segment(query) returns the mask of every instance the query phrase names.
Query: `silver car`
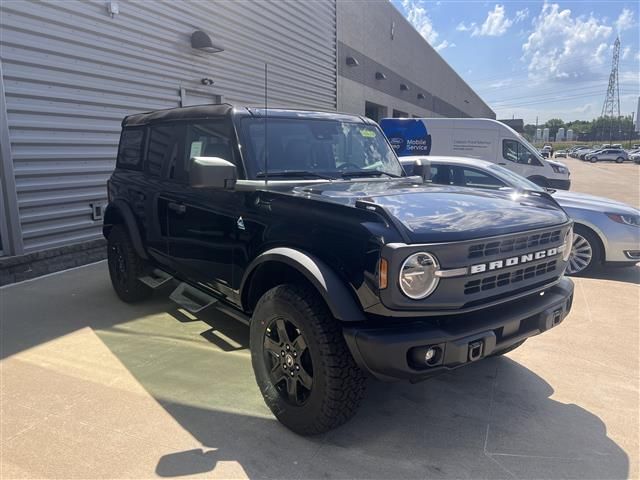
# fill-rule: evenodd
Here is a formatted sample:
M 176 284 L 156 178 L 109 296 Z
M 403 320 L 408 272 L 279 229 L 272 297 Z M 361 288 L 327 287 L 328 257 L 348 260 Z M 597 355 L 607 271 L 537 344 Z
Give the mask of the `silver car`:
M 575 222 L 573 248 L 566 273 L 572 275 L 584 275 L 604 264 L 633 265 L 640 261 L 640 210 L 626 204 L 605 198 L 568 191 L 559 191 L 547 190 L 557 202 Z M 432 183 L 464 186 L 476 188 L 495 189 L 511 188 L 515 189 L 544 192 L 543 188 L 521 176 L 494 163 L 471 158 L 434 156 L 424 157 L 410 156 L 401 158 L 402 163 L 409 174 L 417 159 L 430 162 L 431 170 L 431 179 Z
M 608 148 L 606 149 L 602 149 L 585 155 L 585 160 L 595 163 L 599 161 L 614 161 L 617 163 L 622 163 L 630 158 L 625 150 L 616 148 Z

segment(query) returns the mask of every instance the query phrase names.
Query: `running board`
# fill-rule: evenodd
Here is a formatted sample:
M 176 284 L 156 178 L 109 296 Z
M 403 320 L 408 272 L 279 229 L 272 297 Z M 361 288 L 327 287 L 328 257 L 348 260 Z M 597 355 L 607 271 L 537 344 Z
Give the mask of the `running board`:
M 176 303 L 191 313 L 197 313 L 218 302 L 216 298 L 205 293 L 185 283 L 180 283 L 176 289 L 171 294 L 169 298 Z
M 151 288 L 156 289 L 164 285 L 168 282 L 173 279 L 173 276 L 159 269 L 153 269 L 149 274 L 138 278 L 139 281 Z

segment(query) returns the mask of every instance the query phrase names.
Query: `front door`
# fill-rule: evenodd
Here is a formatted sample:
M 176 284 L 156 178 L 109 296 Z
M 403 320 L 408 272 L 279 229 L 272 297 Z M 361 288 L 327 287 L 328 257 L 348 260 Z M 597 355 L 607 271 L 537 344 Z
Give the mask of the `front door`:
M 168 252 L 176 271 L 185 278 L 206 286 L 228 296 L 232 295 L 233 258 L 235 245 L 237 240 L 238 216 L 243 196 L 242 192 L 189 187 L 189 170 L 191 157 L 201 156 L 218 157 L 236 163 L 238 157 L 233 148 L 231 122 L 225 119 L 203 121 L 199 123 L 186 125 L 185 131 L 184 154 L 174 168 L 169 170 L 167 177 L 172 186 L 166 189 L 160 199 L 167 216 L 167 228 Z

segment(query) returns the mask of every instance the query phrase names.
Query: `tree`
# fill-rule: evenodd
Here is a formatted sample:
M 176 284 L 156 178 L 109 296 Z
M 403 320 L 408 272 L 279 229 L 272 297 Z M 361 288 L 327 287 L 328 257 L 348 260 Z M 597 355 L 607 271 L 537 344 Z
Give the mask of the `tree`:
M 555 139 L 558 129 L 565 126 L 564 121 L 560 119 L 554 118 L 552 118 L 546 122 L 544 126 L 548 128 L 549 128 L 549 138 L 551 139 Z

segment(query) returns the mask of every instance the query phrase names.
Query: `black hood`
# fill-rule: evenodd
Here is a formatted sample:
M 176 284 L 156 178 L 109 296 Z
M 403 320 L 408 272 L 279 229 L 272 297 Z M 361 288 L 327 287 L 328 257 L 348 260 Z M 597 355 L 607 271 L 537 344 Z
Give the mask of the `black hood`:
M 403 235 L 413 243 L 425 243 L 466 240 L 514 233 L 566 223 L 569 219 L 562 209 L 549 200 L 526 194 L 521 194 L 510 191 L 493 191 L 459 187 L 416 184 L 405 180 L 392 181 L 332 182 L 294 188 L 294 192 L 315 200 L 333 202 L 360 208 L 382 208 L 391 216 Z

